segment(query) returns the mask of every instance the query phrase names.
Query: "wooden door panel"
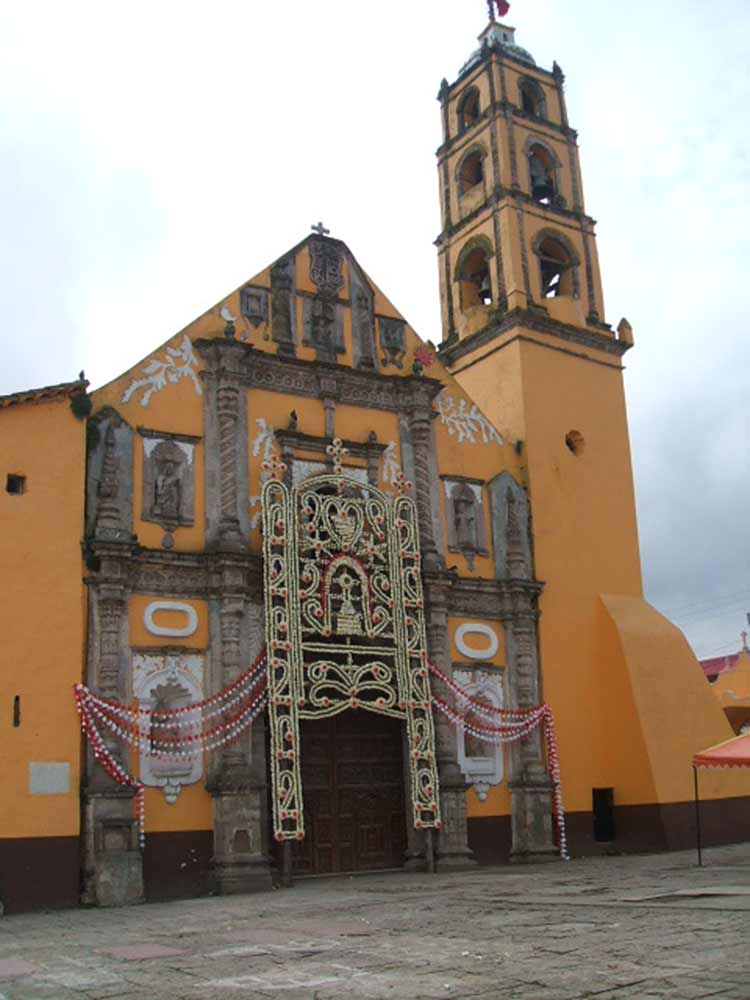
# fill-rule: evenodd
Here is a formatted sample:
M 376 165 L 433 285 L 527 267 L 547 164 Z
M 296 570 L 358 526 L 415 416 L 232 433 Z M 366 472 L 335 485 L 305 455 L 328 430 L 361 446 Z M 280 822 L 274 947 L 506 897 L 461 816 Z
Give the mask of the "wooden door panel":
M 406 804 L 404 795 L 401 722 L 364 711 L 348 711 L 329 719 L 303 720 L 301 724 L 301 765 L 307 839 L 293 847 L 294 868 L 300 874 L 320 874 L 401 866 L 406 848 Z

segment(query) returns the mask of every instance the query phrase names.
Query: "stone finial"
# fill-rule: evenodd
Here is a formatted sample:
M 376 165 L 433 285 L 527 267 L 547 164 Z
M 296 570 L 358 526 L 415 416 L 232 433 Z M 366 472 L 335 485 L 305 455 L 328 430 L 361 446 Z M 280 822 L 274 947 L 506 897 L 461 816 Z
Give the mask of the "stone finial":
M 634 335 L 632 326 L 624 316 L 620 321 L 617 327 L 618 339 L 631 347 L 634 343 Z

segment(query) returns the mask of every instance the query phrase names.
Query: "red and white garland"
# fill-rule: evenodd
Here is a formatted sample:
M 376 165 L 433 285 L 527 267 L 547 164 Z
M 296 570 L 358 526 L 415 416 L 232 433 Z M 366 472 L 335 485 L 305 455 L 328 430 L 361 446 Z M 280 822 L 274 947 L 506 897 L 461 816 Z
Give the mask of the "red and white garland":
M 144 844 L 144 785 L 120 764 L 103 738 L 100 727 L 104 727 L 123 744 L 161 759 L 182 760 L 195 757 L 205 751 L 216 750 L 234 741 L 251 726 L 267 705 L 267 663 L 265 649 L 250 667 L 231 685 L 207 699 L 177 709 L 155 711 L 141 707 L 133 708 L 96 694 L 82 684 L 75 685 L 74 692 L 82 730 L 89 740 L 94 757 L 110 778 L 119 784 L 136 789 L 135 804 L 141 848 Z M 433 704 L 456 728 L 492 745 L 505 745 L 517 742 L 543 726 L 553 792 L 553 807 L 560 855 L 569 861 L 561 785 L 559 759 L 552 709 L 546 704 L 527 709 L 500 709 L 471 695 L 429 660 L 429 670 L 452 692 L 459 707 L 455 708 L 435 693 L 432 697 Z M 467 706 L 474 717 L 479 716 L 487 724 L 467 721 Z M 168 730 L 170 735 L 157 733 L 159 729 Z
M 500 709 L 471 695 L 430 661 L 430 670 L 456 697 L 458 705 L 462 707 L 470 706 L 471 714 L 496 724 L 481 724 L 468 721 L 465 711 L 453 707 L 443 699 L 433 693 L 433 703 L 456 728 L 468 733 L 478 739 L 493 745 L 507 745 L 527 737 L 541 725 L 543 726 L 549 768 L 553 786 L 553 812 L 555 820 L 558 846 L 562 860 L 569 860 L 562 794 L 559 758 L 552 709 L 546 704 L 527 709 Z
M 123 744 L 160 759 L 179 760 L 195 757 L 205 751 L 216 750 L 234 741 L 252 725 L 267 703 L 266 655 L 264 650 L 251 666 L 228 687 L 207 699 L 179 708 L 153 711 L 142 707 L 134 708 L 96 694 L 81 683 L 74 686 L 75 699 L 82 729 L 89 741 L 94 756 L 110 778 L 119 784 L 136 789 L 135 806 L 139 827 L 140 845 L 144 847 L 144 785 L 121 765 L 104 739 L 100 727 L 104 727 Z

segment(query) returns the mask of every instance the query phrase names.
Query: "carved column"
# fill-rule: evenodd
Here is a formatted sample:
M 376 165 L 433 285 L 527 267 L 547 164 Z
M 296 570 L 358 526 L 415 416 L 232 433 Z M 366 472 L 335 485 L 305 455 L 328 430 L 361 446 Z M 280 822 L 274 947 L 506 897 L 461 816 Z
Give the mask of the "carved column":
M 466 791 L 468 786 L 458 763 L 455 731 L 443 714 L 434 712 L 436 750 L 440 783 L 440 800 L 443 828 L 439 835 L 437 843 L 438 865 L 441 870 L 473 866 L 475 862 L 468 844 L 466 809 Z M 442 574 L 424 578 L 427 642 L 430 659 L 448 676 L 452 675 L 448 621 L 449 579 Z M 430 681 L 434 692 L 449 703 L 453 700 L 450 690 L 433 676 Z
M 413 399 L 409 415 L 409 426 L 414 458 L 414 491 L 418 517 L 425 603 L 425 618 L 429 658 L 448 676 L 452 673 L 448 625 L 448 598 L 450 582 L 446 574 L 441 540 L 437 533 L 435 504 L 440 490 L 432 422 L 433 415 L 432 400 L 442 386 L 438 383 L 425 380 L 412 384 Z M 455 733 L 441 714 L 435 718 L 436 748 L 439 771 L 443 828 L 438 839 L 438 857 L 440 868 L 463 867 L 474 863 L 467 842 L 466 809 L 465 801 L 466 783 L 457 761 Z M 439 684 L 435 691 L 448 700 L 450 696 Z
M 202 376 L 207 388 L 204 414 L 205 432 L 207 547 L 226 552 L 243 552 L 247 545 L 247 421 L 244 365 L 252 358 L 253 349 L 227 335 L 227 339 L 199 340 L 193 344 L 206 363 Z
M 206 402 L 206 503 L 209 540 L 216 553 L 214 584 L 216 596 L 211 617 L 211 648 L 214 661 L 213 683 L 217 689 L 230 685 L 240 674 L 263 646 L 251 626 L 247 554 L 247 525 L 244 513 L 248 491 L 247 466 L 246 364 L 252 363 L 252 349 L 231 339 L 199 342 L 195 345 L 206 361 L 205 379 L 209 389 Z M 214 800 L 214 845 L 213 868 L 216 890 L 224 895 L 270 888 L 270 869 L 263 848 L 264 837 L 265 783 L 253 777 L 250 735 L 216 753 L 212 761 L 207 787 Z
M 439 496 L 439 480 L 436 473 L 437 468 L 432 430 L 433 411 L 432 406 L 432 398 L 436 390 L 431 386 L 428 392 L 420 393 L 409 414 L 409 424 L 414 456 L 414 497 L 418 510 L 420 544 L 423 573 L 431 573 L 444 570 L 444 558 L 437 545 L 433 506 L 434 498 Z
M 137 822 L 134 816 L 134 790 L 117 784 L 108 777 L 87 746 L 84 787 L 82 791 L 84 858 L 82 901 L 90 905 L 118 906 L 144 902 L 142 856 L 139 848 Z M 109 545 L 96 548 L 99 565 L 97 576 L 89 580 L 89 647 L 87 681 L 90 688 L 103 696 L 120 701 L 129 701 L 127 674 L 128 667 L 127 624 L 128 571 L 130 550 L 121 546 Z M 117 740 L 103 731 L 102 736 L 110 752 L 129 771 L 128 753 Z
M 540 670 L 538 651 L 538 620 L 537 599 L 541 586 L 531 580 L 530 549 L 522 534 L 514 491 L 509 488 L 506 493 L 506 523 L 505 538 L 509 579 L 506 596 L 509 601 L 508 614 L 504 617 L 510 708 L 528 709 L 539 705 L 541 698 Z M 552 826 L 552 786 L 547 771 L 542 730 L 538 730 L 509 748 L 510 787 L 512 803 L 512 843 L 511 860 L 517 862 L 553 859 L 557 856 Z
M 214 760 L 208 787 L 214 802 L 214 845 L 213 868 L 216 890 L 221 894 L 234 894 L 265 890 L 272 886 L 267 851 L 266 814 L 265 738 L 262 718 L 258 718 L 247 736 L 223 749 Z M 257 655 L 263 644 L 263 613 L 259 593 L 248 593 L 245 568 L 240 561 L 227 556 L 220 559 L 217 569 L 221 576 L 222 595 L 218 602 L 218 640 L 212 645 L 220 651 L 221 665 L 219 680 L 222 687 L 230 685 Z

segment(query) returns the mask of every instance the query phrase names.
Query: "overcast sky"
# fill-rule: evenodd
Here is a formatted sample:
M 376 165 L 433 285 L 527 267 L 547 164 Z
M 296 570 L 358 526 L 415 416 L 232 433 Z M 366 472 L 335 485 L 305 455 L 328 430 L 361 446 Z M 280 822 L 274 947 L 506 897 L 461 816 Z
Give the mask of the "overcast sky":
M 231 0 L 132 0 L 127 4 L 89 0 L 0 0 L 0 304 L 5 326 L 0 393 L 73 379 L 82 367 L 96 387 L 118 374 L 298 241 L 319 218 L 347 242 L 366 270 L 425 339 L 441 339 L 434 239 L 440 226 L 434 151 L 441 140 L 437 91 L 443 75 L 453 80 L 486 23 L 485 0 L 383 0 L 379 3 Z M 608 321 L 627 316 L 635 328 L 636 348 L 628 354 L 626 380 L 647 598 L 681 625 L 700 656 L 736 651 L 750 601 L 749 199 L 750 5 L 747 0 L 629 0 L 515 0 L 508 20 L 518 28 L 517 40 L 547 69 L 556 58 L 566 72 L 570 122 L 579 130 L 587 209 L 597 220 Z

